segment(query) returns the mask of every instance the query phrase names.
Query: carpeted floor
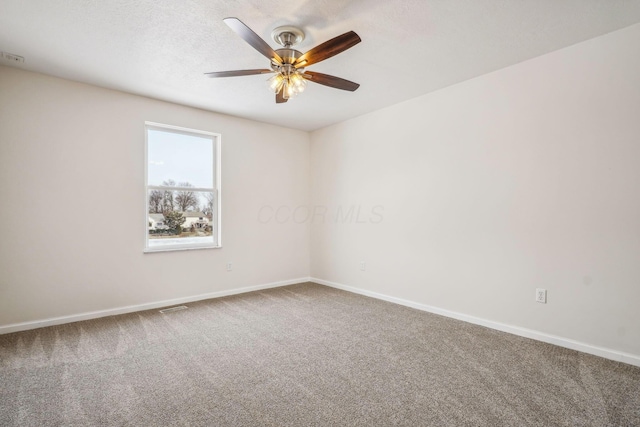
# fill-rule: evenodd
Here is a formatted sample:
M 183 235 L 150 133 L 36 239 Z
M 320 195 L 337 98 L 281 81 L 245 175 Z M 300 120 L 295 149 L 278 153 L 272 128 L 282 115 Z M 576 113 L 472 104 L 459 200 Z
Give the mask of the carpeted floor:
M 640 368 L 627 365 L 315 284 L 308 283 L 187 304 L 189 309 L 164 315 L 154 310 L 0 336 L 0 426 L 152 426 L 156 425 L 227 426 L 640 426 Z

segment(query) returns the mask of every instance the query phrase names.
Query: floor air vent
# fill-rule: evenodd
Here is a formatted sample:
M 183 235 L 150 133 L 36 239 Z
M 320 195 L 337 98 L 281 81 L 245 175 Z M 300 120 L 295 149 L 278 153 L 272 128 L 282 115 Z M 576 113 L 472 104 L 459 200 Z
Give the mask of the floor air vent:
M 188 308 L 187 306 L 178 306 L 169 308 L 159 310 L 160 313 L 169 313 L 177 311 L 184 310 Z

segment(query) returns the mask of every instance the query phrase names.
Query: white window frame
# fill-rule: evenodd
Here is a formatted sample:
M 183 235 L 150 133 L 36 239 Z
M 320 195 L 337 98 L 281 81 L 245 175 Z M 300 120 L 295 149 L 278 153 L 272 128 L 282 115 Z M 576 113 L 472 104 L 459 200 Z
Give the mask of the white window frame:
M 144 152 L 145 162 L 144 172 L 145 192 L 145 215 L 144 226 L 145 238 L 144 253 L 149 253 L 173 251 L 218 248 L 222 248 L 221 208 L 221 134 L 205 131 L 146 121 L 144 130 L 145 138 Z M 164 245 L 157 247 L 150 247 L 148 226 L 149 216 L 149 190 L 183 190 L 187 187 L 174 187 L 149 185 L 148 180 L 148 166 L 149 162 L 148 153 L 148 130 L 155 130 L 187 135 L 204 136 L 211 138 L 214 145 L 213 150 L 215 159 L 212 159 L 214 168 L 213 175 L 213 188 L 208 188 L 188 187 L 188 191 L 201 192 L 213 192 L 215 197 L 216 202 L 213 211 L 214 218 L 212 222 L 215 224 L 214 233 L 214 243 L 186 243 L 171 245 Z

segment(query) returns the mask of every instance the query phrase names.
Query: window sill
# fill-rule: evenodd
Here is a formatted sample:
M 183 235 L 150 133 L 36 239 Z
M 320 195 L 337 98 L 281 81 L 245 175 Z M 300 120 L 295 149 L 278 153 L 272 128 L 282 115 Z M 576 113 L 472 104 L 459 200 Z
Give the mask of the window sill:
M 163 252 L 182 251 L 198 250 L 205 249 L 219 249 L 223 246 L 192 246 L 188 247 L 169 247 L 147 248 L 142 252 L 146 254 L 151 253 Z

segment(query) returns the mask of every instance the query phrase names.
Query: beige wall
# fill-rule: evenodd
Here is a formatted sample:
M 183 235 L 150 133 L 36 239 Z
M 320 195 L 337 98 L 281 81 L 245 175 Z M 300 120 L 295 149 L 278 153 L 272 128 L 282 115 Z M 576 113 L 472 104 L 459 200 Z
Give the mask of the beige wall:
M 257 221 L 261 205 L 307 204 L 309 185 L 309 137 L 307 133 L 212 113 L 0 66 L 0 326 L 159 301 L 307 277 L 309 269 L 309 233 L 307 224 L 265 224 Z M 150 121 L 222 133 L 222 249 L 143 254 L 145 229 L 144 152 L 144 121 Z M 226 272 L 226 261 L 233 261 L 233 272 Z
M 327 208 L 328 216 L 316 218 L 312 227 L 311 277 L 489 320 L 640 356 L 640 55 L 640 24 L 625 29 L 312 133 L 312 204 Z M 548 288 L 548 305 L 535 303 L 534 294 L 536 288 Z M 360 217 L 344 215 L 350 207 L 360 207 Z M 342 208 L 342 218 L 330 216 Z M 361 260 L 366 262 L 366 271 L 359 270 Z

